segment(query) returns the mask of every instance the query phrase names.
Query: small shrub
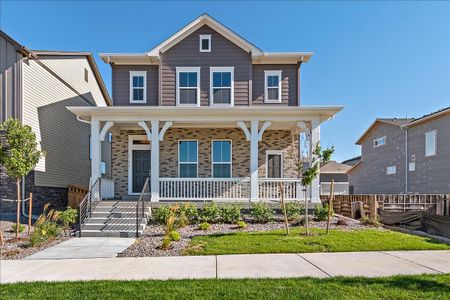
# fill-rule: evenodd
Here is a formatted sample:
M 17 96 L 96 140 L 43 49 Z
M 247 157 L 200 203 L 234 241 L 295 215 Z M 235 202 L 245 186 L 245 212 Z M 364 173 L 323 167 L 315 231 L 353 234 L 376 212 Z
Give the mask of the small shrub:
M 299 219 L 304 213 L 304 209 L 303 205 L 299 202 L 298 201 L 294 201 L 292 202 L 288 202 L 286 205 L 286 212 L 287 216 L 290 221 Z
M 178 222 L 181 228 L 187 225 L 196 223 L 199 215 L 197 206 L 194 204 L 190 203 L 186 203 L 182 205 L 181 205 L 177 211 L 177 216 L 179 220 Z
M 372 219 L 366 216 L 364 217 L 363 217 L 359 220 L 361 224 L 370 226 L 381 227 L 382 225 L 381 220 L 378 215 L 376 218 Z
M 19 233 L 21 233 L 25 231 L 25 225 L 21 224 L 19 224 Z M 17 224 L 13 224 L 11 227 L 11 230 L 14 232 L 16 232 L 17 226 Z
M 57 223 L 49 221 L 45 221 L 34 228 L 34 230 L 30 238 L 29 242 L 30 246 L 34 246 L 39 245 L 60 235 L 61 231 L 60 227 Z
M 221 213 L 220 215 L 221 212 L 219 208 L 215 202 L 206 203 L 200 213 L 200 217 L 199 218 L 201 222 L 216 223 L 220 221 Z
M 211 225 L 208 223 L 206 222 L 202 222 L 204 223 L 199 224 L 199 229 L 202 230 L 206 231 L 210 229 Z
M 169 237 L 171 241 L 179 241 L 181 238 L 181 234 L 177 231 L 174 230 L 169 233 Z
M 73 209 L 69 207 L 67 207 L 67 209 L 59 213 L 59 217 L 63 224 L 64 233 L 68 229 L 70 225 L 76 223 L 77 219 L 77 215 L 78 213 L 76 209 Z
M 341 226 L 347 226 L 348 224 L 347 220 L 343 219 L 338 219 L 337 223 L 336 224 L 336 225 Z
M 314 210 L 314 219 L 318 221 L 324 221 L 328 219 L 328 205 L 326 205 L 322 207 L 316 206 Z M 333 215 L 333 211 L 331 211 L 332 216 Z
M 251 214 L 252 218 L 255 222 L 262 223 L 266 223 L 270 221 L 274 218 L 274 212 L 273 210 L 267 203 L 263 202 L 256 202 L 252 203 L 252 209 Z
M 241 209 L 239 205 L 235 204 L 236 205 L 231 205 L 223 206 L 220 211 L 220 220 L 225 223 L 233 224 L 237 222 L 241 219 Z
M 171 240 L 170 237 L 166 236 L 164 236 L 163 239 L 161 247 L 161 249 L 165 250 L 169 249 L 171 244 Z
M 241 229 L 243 229 L 247 228 L 247 223 L 243 221 L 238 221 L 237 223 L 236 221 L 236 226 Z
M 153 214 L 153 220 L 160 224 L 166 224 L 168 218 L 170 214 L 170 207 L 168 206 L 159 206 L 158 208 L 154 209 Z

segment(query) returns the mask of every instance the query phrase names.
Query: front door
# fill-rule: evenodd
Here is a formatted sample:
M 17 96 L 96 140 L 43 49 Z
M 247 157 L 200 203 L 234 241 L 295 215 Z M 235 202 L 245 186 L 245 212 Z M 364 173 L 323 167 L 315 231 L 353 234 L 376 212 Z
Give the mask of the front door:
M 149 175 L 150 167 L 150 150 L 132 150 L 132 193 L 141 193 L 144 184 L 146 179 Z
M 267 157 L 267 165 L 268 163 L 267 170 L 267 177 L 270 178 L 281 178 L 282 176 L 281 169 L 282 171 L 282 158 L 281 154 L 268 154 Z

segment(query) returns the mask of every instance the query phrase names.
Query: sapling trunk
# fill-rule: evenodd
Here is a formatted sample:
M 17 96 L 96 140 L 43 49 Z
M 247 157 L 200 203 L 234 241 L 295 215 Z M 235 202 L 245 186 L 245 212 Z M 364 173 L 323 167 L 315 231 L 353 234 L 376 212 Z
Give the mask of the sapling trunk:
M 16 227 L 16 239 L 20 238 L 19 237 L 20 212 L 20 198 L 21 200 L 20 191 L 20 178 L 19 176 L 16 180 L 17 194 L 17 202 Z
M 290 232 L 289 227 L 287 213 L 286 209 L 286 205 L 284 197 L 284 184 L 282 181 L 279 186 L 281 202 L 284 216 L 285 225 L 287 236 L 290 236 Z
M 334 179 L 331 179 L 330 190 L 330 194 L 328 204 L 328 217 L 327 222 L 326 233 L 328 236 L 329 232 L 329 229 L 331 221 L 331 214 L 333 202 L 334 192 Z
M 308 237 L 309 233 L 309 221 L 308 204 L 307 191 L 306 187 L 304 191 L 305 197 L 305 224 L 306 234 Z

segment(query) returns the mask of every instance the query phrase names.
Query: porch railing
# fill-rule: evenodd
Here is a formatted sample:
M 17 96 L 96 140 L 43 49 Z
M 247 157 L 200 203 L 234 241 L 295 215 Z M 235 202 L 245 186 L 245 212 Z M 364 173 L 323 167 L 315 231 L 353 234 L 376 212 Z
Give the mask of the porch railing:
M 229 201 L 248 200 L 250 193 L 250 182 L 249 178 L 160 178 L 160 200 L 181 200 L 185 201 L 196 200 L 210 200 Z
M 90 186 L 89 190 L 84 198 L 80 203 L 78 211 L 79 233 L 79 237 L 81 237 L 82 228 L 85 223 L 87 219 L 92 217 L 92 212 L 101 200 L 102 194 L 102 180 L 103 179 L 99 178 Z
M 138 200 L 136 204 L 136 238 L 140 237 L 139 236 L 139 231 L 141 223 L 141 220 L 145 218 L 145 214 L 146 204 L 151 202 L 151 196 L 149 182 L 149 178 L 146 178 L 145 182 Z M 146 224 L 141 224 L 144 225 Z
M 282 178 L 261 178 L 258 180 L 259 190 L 259 199 L 265 201 L 277 201 L 281 199 L 281 194 L 280 187 L 282 183 L 284 187 L 284 199 L 288 201 L 300 200 L 303 196 L 303 190 L 300 179 Z

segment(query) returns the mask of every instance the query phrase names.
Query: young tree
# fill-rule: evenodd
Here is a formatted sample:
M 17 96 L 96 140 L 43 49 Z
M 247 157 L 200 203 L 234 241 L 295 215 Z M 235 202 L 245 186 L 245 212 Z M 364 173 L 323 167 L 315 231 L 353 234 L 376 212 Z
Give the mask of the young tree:
M 35 166 L 44 154 L 43 152 L 37 149 L 37 144 L 35 135 L 30 126 L 21 124 L 17 119 L 9 119 L 0 125 L 0 130 L 3 136 L 0 148 L 0 163 L 6 171 L 7 175 L 15 179 L 17 191 L 17 197 L 16 238 L 19 236 L 20 212 L 20 202 L 21 198 L 20 191 L 20 186 L 21 178 L 29 173 Z

